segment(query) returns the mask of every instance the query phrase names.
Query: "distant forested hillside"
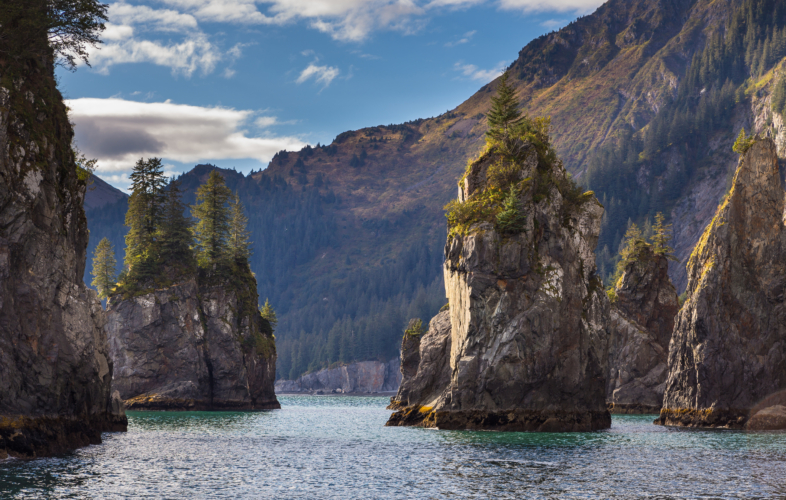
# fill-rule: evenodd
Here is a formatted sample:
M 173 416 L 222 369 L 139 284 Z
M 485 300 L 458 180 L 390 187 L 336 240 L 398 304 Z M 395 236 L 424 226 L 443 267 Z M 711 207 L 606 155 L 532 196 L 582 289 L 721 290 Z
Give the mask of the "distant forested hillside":
M 622 235 L 631 221 L 647 230 L 656 212 L 664 212 L 674 227 L 674 246 L 679 259 L 686 258 L 715 210 L 738 160 L 731 147 L 740 129 L 773 135 L 782 153 L 786 138 L 782 114 L 786 105 L 786 83 L 783 59 L 786 40 L 785 1 L 769 0 L 610 0 L 594 13 L 529 43 L 508 70 L 527 114 L 551 117 L 553 144 L 574 178 L 595 191 L 607 209 L 597 253 L 605 275 L 611 274 Z M 238 192 L 248 212 L 255 250 L 250 264 L 258 279 L 260 297 L 268 297 L 278 312 L 279 376 L 287 378 L 336 363 L 395 356 L 405 323 L 411 316 L 427 320 L 445 303 L 441 267 L 446 228 L 442 207 L 456 195 L 456 184 L 466 165 L 482 148 L 490 99 L 497 81 L 486 85 L 454 110 L 433 118 L 342 133 L 331 144 L 278 154 L 265 170 L 246 176 L 230 170 L 222 170 L 229 186 Z M 88 212 L 92 246 L 103 236 L 110 237 L 122 261 L 122 203 Z M 202 165 L 180 178 L 188 194 L 206 177 L 211 167 Z M 679 289 L 685 286 L 684 265 L 674 262 L 669 270 Z

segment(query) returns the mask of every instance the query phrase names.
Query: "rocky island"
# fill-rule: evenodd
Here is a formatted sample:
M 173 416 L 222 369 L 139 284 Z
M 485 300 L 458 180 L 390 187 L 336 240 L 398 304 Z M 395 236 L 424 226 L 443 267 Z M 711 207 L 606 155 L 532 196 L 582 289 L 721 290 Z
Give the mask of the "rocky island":
M 95 293 L 87 288 L 82 279 L 85 264 L 88 233 L 83 206 L 88 172 L 80 167 L 72 147 L 73 131 L 54 76 L 55 55 L 47 40 L 46 16 L 39 16 L 43 3 L 32 0 L 1 11 L 0 64 L 0 460 L 9 456 L 30 458 L 61 453 L 83 446 L 100 443 L 102 431 L 125 431 L 127 422 L 119 397 L 111 396 L 113 365 L 104 329 L 105 315 Z
M 781 180 L 776 146 L 771 139 L 743 139 L 739 152 L 743 153 L 730 190 L 692 253 L 687 265 L 688 278 L 687 299 L 677 316 L 669 356 L 669 371 L 662 410 L 656 423 L 676 426 L 742 428 L 748 423 L 759 429 L 786 424 L 782 406 L 786 401 L 786 305 L 784 301 L 786 286 L 786 229 L 784 225 L 784 192 Z
M 659 213 L 661 232 L 652 245 L 636 234 L 637 228 L 633 225 L 619 265 L 622 274 L 610 294 L 612 301 L 610 319 L 609 376 L 607 392 L 607 402 L 612 413 L 660 413 L 668 370 L 668 351 L 676 314 L 679 309 L 679 297 L 669 277 L 669 249 L 666 245 L 666 229 Z
M 111 278 L 102 292 L 109 297 L 106 328 L 115 365 L 116 387 L 129 409 L 164 410 L 256 410 L 280 408 L 274 392 L 276 352 L 273 334 L 275 317 L 258 309 L 257 283 L 248 263 L 250 248 L 242 206 L 225 185 L 222 176 L 214 170 L 207 174 L 204 184 L 197 192 L 200 203 L 191 209 L 197 220 L 195 225 L 184 216 L 178 184 L 172 180 L 164 190 L 160 161 L 154 158 L 138 162 L 132 178 L 138 181 L 130 198 L 127 223 L 130 227 L 126 251 L 127 268 L 115 286 Z M 151 229 L 145 224 L 148 220 L 158 221 Z
M 596 270 L 594 251 L 604 209 L 593 195 L 575 185 L 549 145 L 548 120 L 520 118 L 515 94 L 502 77 L 489 116 L 488 148 L 471 164 L 459 184 L 459 199 L 447 207 L 450 230 L 445 248 L 444 277 L 450 309 L 433 320 L 427 333 L 409 347 L 407 338 L 402 349 L 404 380 L 390 407 L 397 410 L 386 425 L 415 425 L 445 429 L 488 429 L 518 431 L 587 431 L 608 428 L 612 422 L 606 404 L 609 304 Z

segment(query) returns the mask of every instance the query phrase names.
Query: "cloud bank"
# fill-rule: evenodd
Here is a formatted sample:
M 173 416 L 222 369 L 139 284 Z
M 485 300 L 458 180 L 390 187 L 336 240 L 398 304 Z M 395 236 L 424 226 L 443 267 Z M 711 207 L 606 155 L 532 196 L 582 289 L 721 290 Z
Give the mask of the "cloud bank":
M 298 138 L 271 135 L 252 136 L 245 127 L 254 121 L 256 112 L 222 107 L 204 107 L 176 104 L 171 102 L 145 103 L 113 98 L 107 99 L 84 98 L 66 101 L 71 121 L 75 124 L 76 140 L 81 150 L 89 157 L 99 159 L 99 175 L 127 173 L 140 157 L 161 157 L 171 161 L 190 163 L 221 159 L 254 159 L 265 165 L 279 150 L 299 150 L 306 144 Z M 262 127 L 275 125 L 275 118 L 257 116 L 255 126 Z

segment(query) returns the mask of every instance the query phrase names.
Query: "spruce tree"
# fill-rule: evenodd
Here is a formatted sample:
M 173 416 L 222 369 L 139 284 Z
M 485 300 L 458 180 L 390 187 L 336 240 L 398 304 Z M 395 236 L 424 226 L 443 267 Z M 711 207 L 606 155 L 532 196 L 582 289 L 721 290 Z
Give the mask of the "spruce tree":
M 656 222 L 652 229 L 653 229 L 653 234 L 650 239 L 655 254 L 659 255 L 663 255 L 672 260 L 677 260 L 673 255 L 673 249 L 668 244 L 671 239 L 671 224 L 664 224 L 665 216 L 660 212 L 658 212 L 655 217 Z
M 503 203 L 501 212 L 496 216 L 497 222 L 497 226 L 502 233 L 518 233 L 523 230 L 526 219 L 522 212 L 522 204 L 518 197 L 518 192 L 512 185 L 508 194 Z
M 160 260 L 166 267 L 178 267 L 184 270 L 191 268 L 194 262 L 193 247 L 193 236 L 191 232 L 192 221 L 183 214 L 186 208 L 182 201 L 182 193 L 179 182 L 172 178 L 166 190 L 158 237 L 160 252 Z
M 155 262 L 157 258 L 157 252 L 155 248 L 156 235 L 162 214 L 163 194 L 163 188 L 166 182 L 163 172 L 163 167 L 160 158 L 151 158 L 147 160 L 141 159 L 136 163 L 130 176 L 132 183 L 132 193 L 128 201 L 128 210 L 126 214 L 125 225 L 130 227 L 125 239 L 126 243 L 125 263 L 130 275 L 142 280 L 155 274 Z
M 487 138 L 496 141 L 500 141 L 510 136 L 520 124 L 525 120 L 519 108 L 519 101 L 516 95 L 515 88 L 508 83 L 508 73 L 506 72 L 501 77 L 497 88 L 496 95 L 491 97 L 492 106 L 487 116 L 489 130 L 486 132 Z
M 274 331 L 277 324 L 277 319 L 275 311 L 269 303 L 269 300 L 266 298 L 265 304 L 260 311 L 261 316 L 269 322 Z
M 228 244 L 230 257 L 238 265 L 247 264 L 251 253 L 250 248 L 251 244 L 249 240 L 250 234 L 247 229 L 248 220 L 244 213 L 243 207 L 236 192 L 230 201 L 230 209 L 231 217 L 229 225 L 229 239 Z
M 230 229 L 230 211 L 227 205 L 232 195 L 223 178 L 216 169 L 210 173 L 207 181 L 196 190 L 197 204 L 191 207 L 192 214 L 197 220 L 193 230 L 198 263 L 202 267 L 214 266 L 226 256 Z
M 115 285 L 116 281 L 116 261 L 113 248 L 109 240 L 105 237 L 99 243 L 94 251 L 91 275 L 94 277 L 91 283 L 98 291 L 98 296 L 103 299 L 108 297 Z

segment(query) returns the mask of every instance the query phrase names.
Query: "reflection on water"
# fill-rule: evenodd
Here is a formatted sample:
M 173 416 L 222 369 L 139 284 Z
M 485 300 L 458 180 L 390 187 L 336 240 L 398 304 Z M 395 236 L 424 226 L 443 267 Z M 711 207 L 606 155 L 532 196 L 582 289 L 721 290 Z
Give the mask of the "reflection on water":
M 558 434 L 440 431 L 382 426 L 391 412 L 384 410 L 388 398 L 281 396 L 282 409 L 268 412 L 129 412 L 129 433 L 104 435 L 104 444 L 85 448 L 66 456 L 32 461 L 8 460 L 0 463 L 0 497 L 5 498 L 370 498 L 698 498 L 756 498 L 786 496 L 786 434 L 673 429 L 652 425 L 653 416 L 614 416 L 612 429 L 594 433 Z

